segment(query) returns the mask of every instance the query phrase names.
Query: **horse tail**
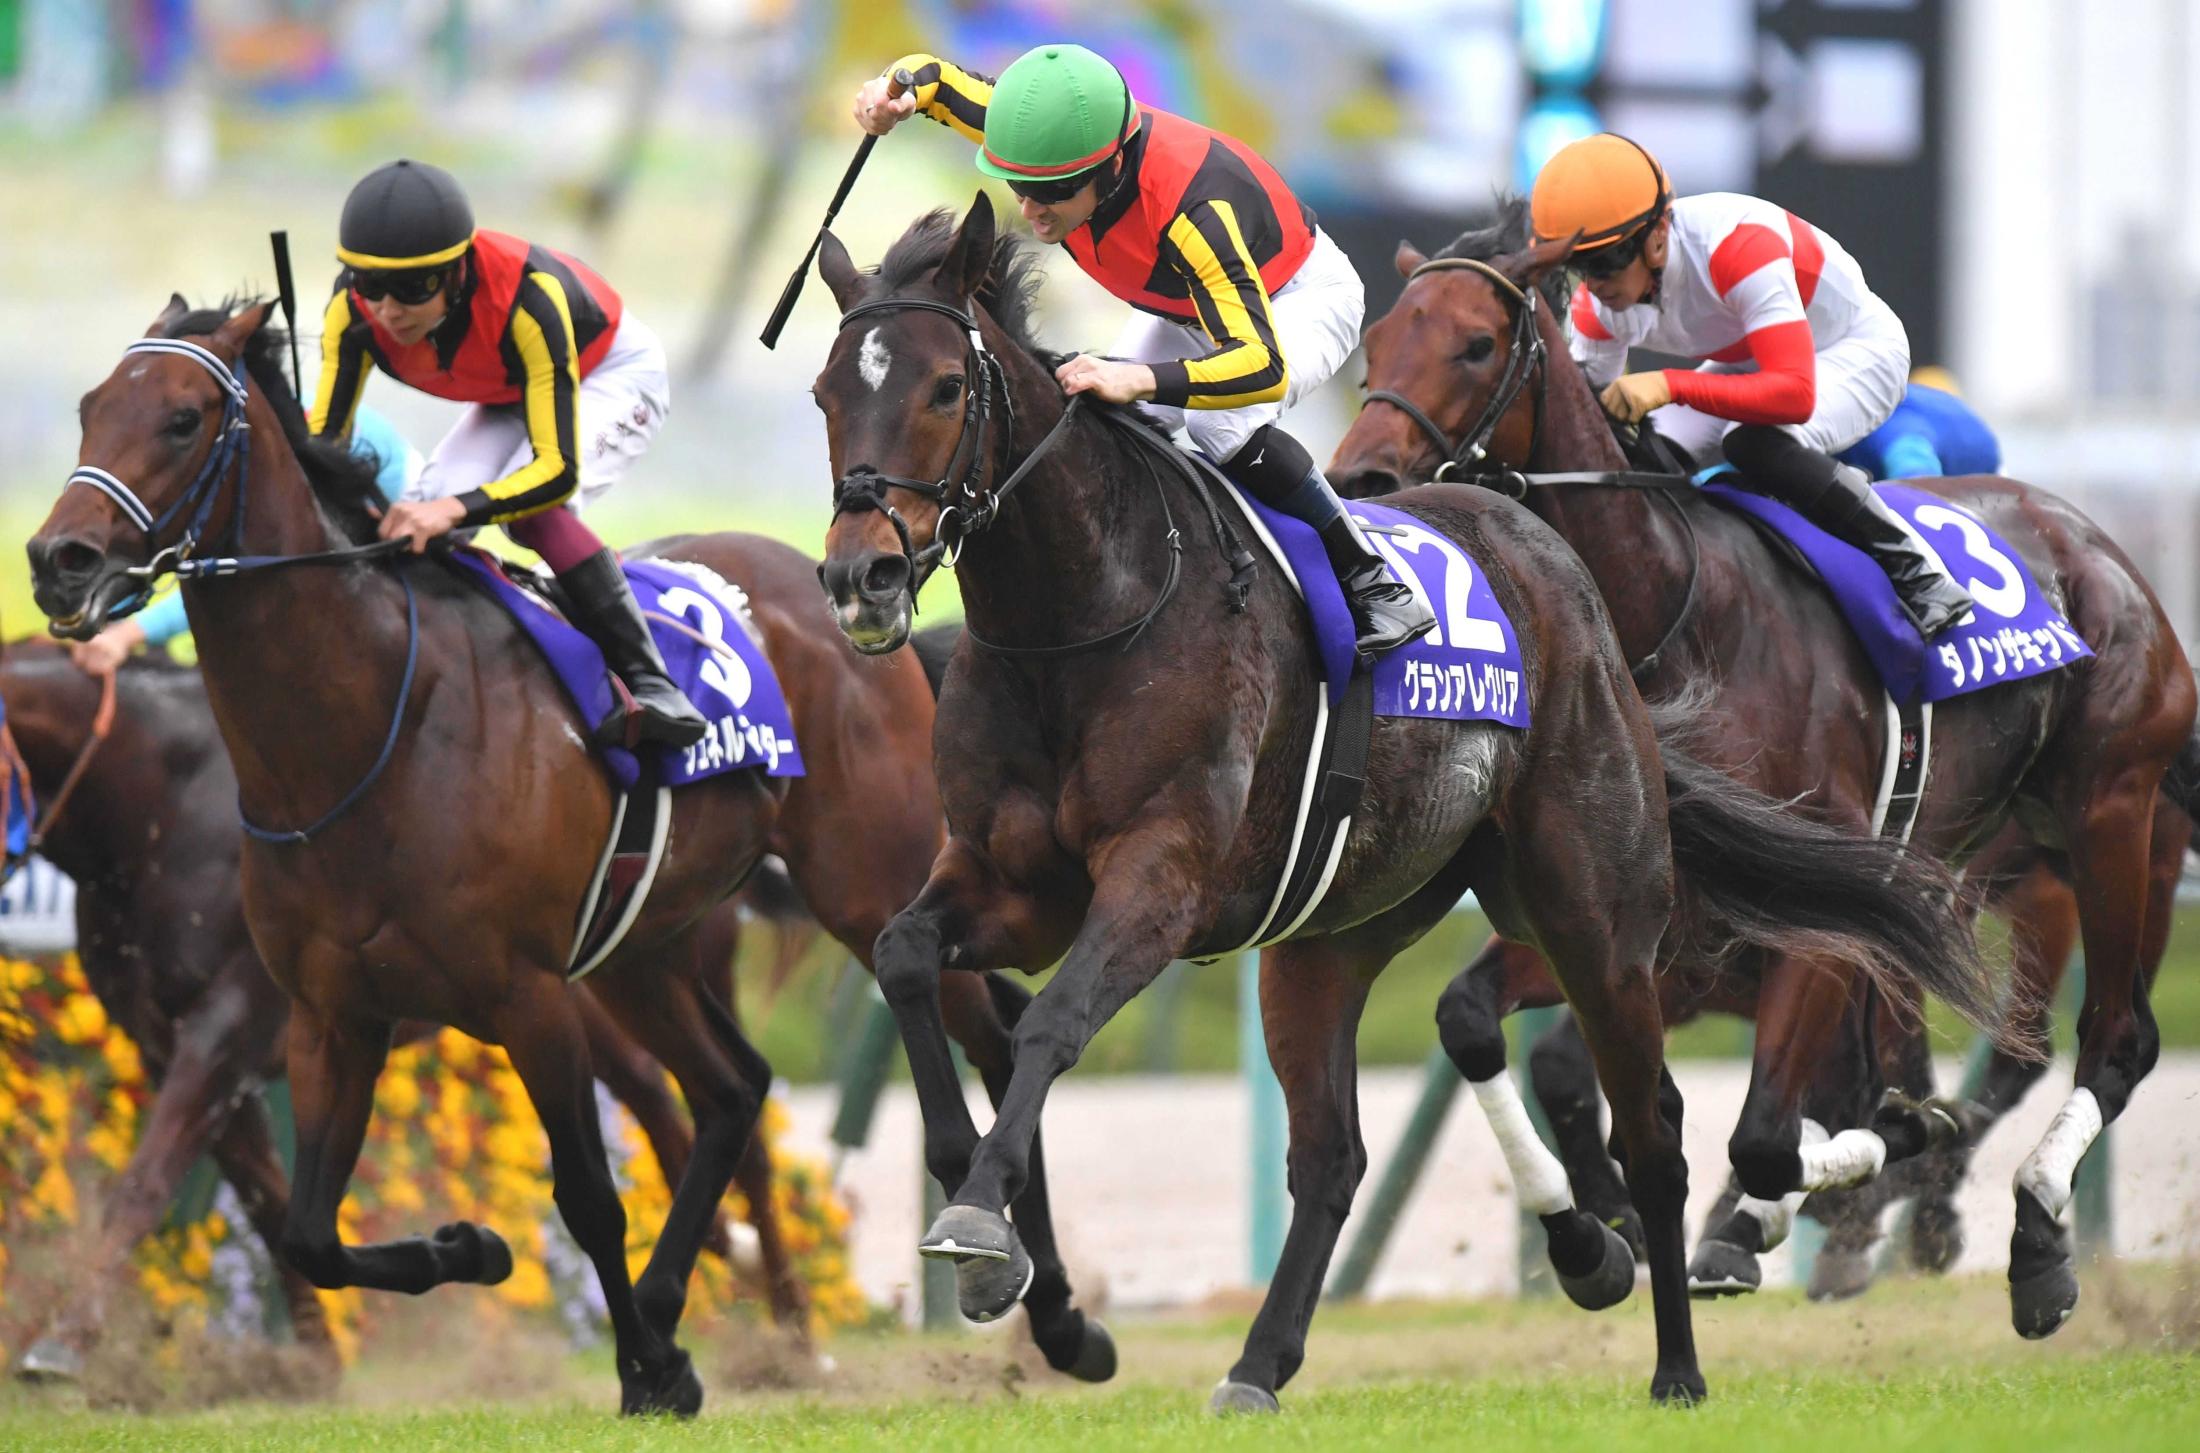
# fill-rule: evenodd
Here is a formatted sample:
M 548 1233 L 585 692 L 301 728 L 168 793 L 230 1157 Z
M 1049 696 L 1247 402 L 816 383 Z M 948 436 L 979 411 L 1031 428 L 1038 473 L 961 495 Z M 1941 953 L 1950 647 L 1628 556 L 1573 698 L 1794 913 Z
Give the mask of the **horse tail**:
M 962 627 L 958 622 L 920 629 L 910 636 L 909 645 L 919 659 L 934 696 L 938 697 L 949 664 L 962 636 Z
M 1700 720 L 1684 701 L 1652 708 L 1664 763 L 1678 895 L 1680 946 L 1701 963 L 1718 965 L 1745 950 L 1835 960 L 1860 969 L 1900 1012 L 1916 1015 L 1920 988 L 1941 998 L 1973 1025 L 2013 1052 L 2023 1053 L 1976 942 L 1972 913 L 1946 866 L 1897 842 L 1855 833 L 1813 820 L 1691 757 L 1684 748 Z

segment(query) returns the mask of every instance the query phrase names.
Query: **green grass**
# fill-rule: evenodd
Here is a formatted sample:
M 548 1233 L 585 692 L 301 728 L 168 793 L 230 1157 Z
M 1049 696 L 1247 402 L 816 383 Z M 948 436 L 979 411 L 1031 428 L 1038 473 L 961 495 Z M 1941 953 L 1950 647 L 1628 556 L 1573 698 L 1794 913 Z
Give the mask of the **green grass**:
M 1286 1391 L 1282 1418 L 1217 1420 L 1204 1413 L 1205 1392 L 1244 1336 L 1244 1316 L 1118 1323 L 1124 1373 L 1108 1388 L 1080 1388 L 1047 1374 L 1011 1336 L 870 1334 L 833 1344 L 840 1370 L 792 1392 L 727 1388 L 724 1344 L 692 1342 L 708 1388 L 704 1417 L 691 1424 L 615 1420 L 607 1354 L 550 1354 L 491 1335 L 464 1355 L 369 1354 L 334 1404 L 288 1407 L 242 1403 L 199 1411 L 128 1414 L 87 1411 L 79 1394 L 0 1390 L 0 1447 L 51 1450 L 293 1450 L 658 1449 L 1004 1449 L 1144 1453 L 1160 1448 L 1396 1449 L 1422 1447 L 1676 1453 L 1695 1448 L 1993 1451 L 2016 1447 L 2187 1449 L 2200 1397 L 2190 1318 L 2161 1331 L 2171 1305 L 2124 1288 L 2126 1277 L 2088 1279 L 2092 1304 L 2051 1344 L 2021 1344 L 2006 1327 L 1998 1281 L 1890 1285 L 1861 1303 L 1819 1308 L 1782 1294 L 1698 1312 L 1709 1403 L 1688 1412 L 1648 1404 L 1649 1318 L 1644 1296 L 1597 1318 L 1553 1302 L 1327 1308 L 1317 1320 L 1304 1375 Z M 470 1335 L 454 1317 L 442 1322 L 444 1345 Z

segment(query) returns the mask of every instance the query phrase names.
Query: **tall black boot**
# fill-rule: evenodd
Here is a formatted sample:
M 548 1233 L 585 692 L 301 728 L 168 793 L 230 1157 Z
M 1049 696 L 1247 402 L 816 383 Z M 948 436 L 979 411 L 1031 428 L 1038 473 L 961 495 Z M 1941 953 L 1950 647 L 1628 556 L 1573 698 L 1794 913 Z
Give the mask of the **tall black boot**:
M 639 739 L 681 749 L 698 741 L 708 729 L 707 721 L 672 681 L 613 550 L 606 548 L 558 577 L 570 602 L 574 623 L 600 647 L 610 668 L 625 685 L 640 710 Z M 598 745 L 625 745 L 626 713 L 616 710 L 593 730 Z
M 1347 516 L 1340 514 L 1319 532 L 1325 551 L 1343 589 L 1355 629 L 1357 650 L 1364 664 L 1434 629 L 1435 617 L 1414 590 L 1392 576 L 1383 559 L 1365 544 Z
M 1730 431 L 1724 444 L 1728 459 L 1744 471 L 1745 483 L 1787 504 L 1828 533 L 1868 553 L 1890 579 L 1903 610 L 1927 641 L 1971 617 L 1974 603 L 1967 590 L 1922 550 L 1892 509 L 1879 496 L 1861 470 L 1839 463 L 1776 427 L 1752 425 Z
M 1343 512 L 1342 504 L 1301 443 L 1271 423 L 1260 427 L 1223 467 L 1233 480 L 1263 502 L 1315 527 L 1345 594 L 1355 629 L 1357 650 L 1363 664 L 1433 629 L 1434 617 L 1417 594 L 1389 574 L 1381 558 L 1368 548 Z

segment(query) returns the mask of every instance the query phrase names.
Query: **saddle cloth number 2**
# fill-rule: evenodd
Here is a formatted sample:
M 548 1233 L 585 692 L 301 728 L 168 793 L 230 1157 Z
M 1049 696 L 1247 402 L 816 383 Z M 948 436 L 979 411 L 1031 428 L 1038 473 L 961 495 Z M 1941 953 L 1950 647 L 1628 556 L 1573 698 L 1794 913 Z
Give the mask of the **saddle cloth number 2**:
M 1369 542 L 1437 619 L 1438 627 L 1426 638 L 1429 645 L 1496 655 L 1505 653 L 1503 628 L 1495 621 L 1474 616 L 1469 609 L 1475 570 L 1468 556 L 1453 542 L 1413 523 L 1372 525 L 1357 515 Z M 1441 565 L 1433 592 L 1421 573 L 1423 558 L 1432 553 Z

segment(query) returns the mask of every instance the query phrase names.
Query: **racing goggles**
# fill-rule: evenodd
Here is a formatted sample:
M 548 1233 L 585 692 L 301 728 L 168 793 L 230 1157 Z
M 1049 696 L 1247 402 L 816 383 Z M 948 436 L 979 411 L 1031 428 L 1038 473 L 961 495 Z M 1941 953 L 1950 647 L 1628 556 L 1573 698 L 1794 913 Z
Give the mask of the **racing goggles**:
M 1587 252 L 1576 252 L 1569 257 L 1565 265 L 1587 279 L 1600 280 L 1611 278 L 1626 270 L 1641 254 L 1644 232 L 1639 233 L 1606 247 Z
M 387 297 L 405 306 L 416 306 L 426 303 L 441 291 L 446 281 L 447 268 L 432 268 L 399 271 L 354 270 L 351 287 L 367 302 L 378 302 Z
M 1067 177 L 1028 181 L 1018 180 L 1009 181 L 1008 186 L 1014 195 L 1042 206 L 1053 206 L 1069 201 L 1094 177 L 1096 169 L 1088 169 Z

